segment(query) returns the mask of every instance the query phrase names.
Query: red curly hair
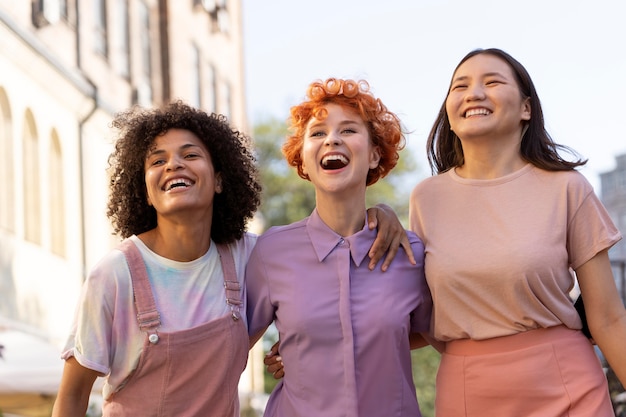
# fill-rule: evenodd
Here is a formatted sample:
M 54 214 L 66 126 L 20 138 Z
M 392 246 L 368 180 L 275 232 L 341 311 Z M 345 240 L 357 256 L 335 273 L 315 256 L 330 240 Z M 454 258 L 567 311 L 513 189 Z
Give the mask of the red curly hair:
M 367 126 L 372 144 L 379 149 L 380 159 L 378 167 L 373 169 L 368 172 L 366 184 L 371 185 L 388 174 L 396 165 L 399 158 L 399 151 L 405 147 L 405 138 L 399 118 L 393 113 L 377 98 L 371 93 L 369 84 L 364 80 L 358 80 L 329 78 L 325 81 L 318 80 L 310 84 L 307 90 L 307 100 L 295 106 L 291 107 L 289 123 L 292 134 L 288 136 L 282 148 L 282 152 L 290 165 L 296 168 L 299 176 L 304 179 L 309 180 L 308 175 L 303 172 L 301 155 L 306 127 L 311 118 L 323 120 L 327 117 L 327 112 L 324 106 L 331 103 L 346 107 L 354 111 L 360 116 Z

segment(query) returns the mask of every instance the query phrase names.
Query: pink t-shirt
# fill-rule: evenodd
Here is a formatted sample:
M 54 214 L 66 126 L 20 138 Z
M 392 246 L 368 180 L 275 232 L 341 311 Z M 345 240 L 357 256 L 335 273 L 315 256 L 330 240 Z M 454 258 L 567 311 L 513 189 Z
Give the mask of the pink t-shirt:
M 550 327 L 563 324 L 572 329 L 581 329 L 581 321 L 569 297 L 575 279 L 570 268 L 575 270 L 599 252 L 610 247 L 620 240 L 621 236 L 587 180 L 577 171 L 548 172 L 529 164 L 516 172 L 493 180 L 464 179 L 451 170 L 423 181 L 414 188 L 410 201 L 410 228 L 423 239 L 425 246 L 425 271 L 434 302 L 433 313 L 434 337 L 444 341 L 468 338 L 478 340 L 513 334 L 530 329 Z
M 409 332 L 427 332 L 430 324 L 431 300 L 423 272 L 423 245 L 414 233 L 408 233 L 418 266 L 411 265 L 403 251 L 399 251 L 389 269 L 383 273 L 378 265 L 375 271 L 368 270 L 368 252 L 377 232 L 365 229 L 344 239 L 327 227 L 315 210 L 310 217 L 288 226 L 271 228 L 260 237 L 251 255 L 246 272 L 249 330 L 251 336 L 264 329 L 274 320 L 280 336 L 280 353 L 284 361 L 285 376 L 273 392 L 267 405 L 265 415 L 274 417 L 323 416 L 366 417 L 395 416 L 416 417 L 420 415 L 412 375 L 409 339 Z

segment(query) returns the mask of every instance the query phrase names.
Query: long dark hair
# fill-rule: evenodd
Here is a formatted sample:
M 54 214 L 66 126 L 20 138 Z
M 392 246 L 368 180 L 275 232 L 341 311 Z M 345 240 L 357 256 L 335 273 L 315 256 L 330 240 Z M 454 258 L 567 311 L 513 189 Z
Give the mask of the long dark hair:
M 551 171 L 557 171 L 572 170 L 587 163 L 587 159 L 582 159 L 578 153 L 569 147 L 555 143 L 545 128 L 544 118 L 539 97 L 529 74 L 523 65 L 506 52 L 496 48 L 476 49 L 467 54 L 456 67 L 453 74 L 457 71 L 460 66 L 469 59 L 480 54 L 492 55 L 505 61 L 513 71 L 522 97 L 530 99 L 531 117 L 527 123 L 527 127 L 521 142 L 521 154 L 523 159 L 540 168 Z M 437 174 L 464 164 L 464 155 L 460 140 L 451 129 L 446 108 L 446 103 L 449 92 L 448 92 L 429 135 L 427 143 L 427 154 L 432 173 Z M 563 150 L 574 157 L 573 161 L 565 160 L 558 152 Z

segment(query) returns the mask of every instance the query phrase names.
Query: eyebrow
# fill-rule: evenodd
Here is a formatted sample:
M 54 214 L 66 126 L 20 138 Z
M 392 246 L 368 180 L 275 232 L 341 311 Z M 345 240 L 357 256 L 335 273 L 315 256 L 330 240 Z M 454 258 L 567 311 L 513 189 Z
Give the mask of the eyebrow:
M 502 73 L 498 72 L 487 72 L 489 73 L 482 74 L 481 77 L 500 76 L 498 77 L 506 78 Z M 452 83 L 465 80 L 471 78 L 468 76 L 460 76 L 453 79 Z
M 352 125 L 358 125 L 360 124 L 359 120 L 346 119 L 339 122 L 339 126 Z M 327 119 L 325 119 L 321 121 L 317 121 L 313 123 L 308 127 L 309 129 L 321 126 L 323 126 L 327 125 L 326 120 Z
M 158 155 L 162 154 L 166 152 L 164 149 L 156 148 L 155 148 L 148 152 L 146 158 L 150 157 L 154 155 Z M 201 148 L 200 146 L 195 144 L 189 143 L 181 145 L 178 149 L 181 150 L 185 150 L 191 148 Z

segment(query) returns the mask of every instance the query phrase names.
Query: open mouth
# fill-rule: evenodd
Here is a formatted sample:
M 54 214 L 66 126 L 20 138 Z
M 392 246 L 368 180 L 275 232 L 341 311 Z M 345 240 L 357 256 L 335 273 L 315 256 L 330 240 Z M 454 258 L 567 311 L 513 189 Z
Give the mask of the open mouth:
M 189 180 L 181 178 L 177 178 L 171 180 L 166 183 L 164 189 L 165 191 L 169 191 L 176 188 L 184 187 L 188 187 L 192 185 L 192 182 Z
M 336 154 L 332 155 L 328 155 L 323 158 L 321 162 L 322 168 L 328 170 L 335 170 L 340 169 L 346 166 L 350 162 L 344 155 Z
M 479 116 L 488 115 L 492 113 L 490 110 L 483 108 L 480 108 L 476 109 L 472 109 L 468 110 L 465 114 L 465 118 L 468 118 L 474 116 Z

